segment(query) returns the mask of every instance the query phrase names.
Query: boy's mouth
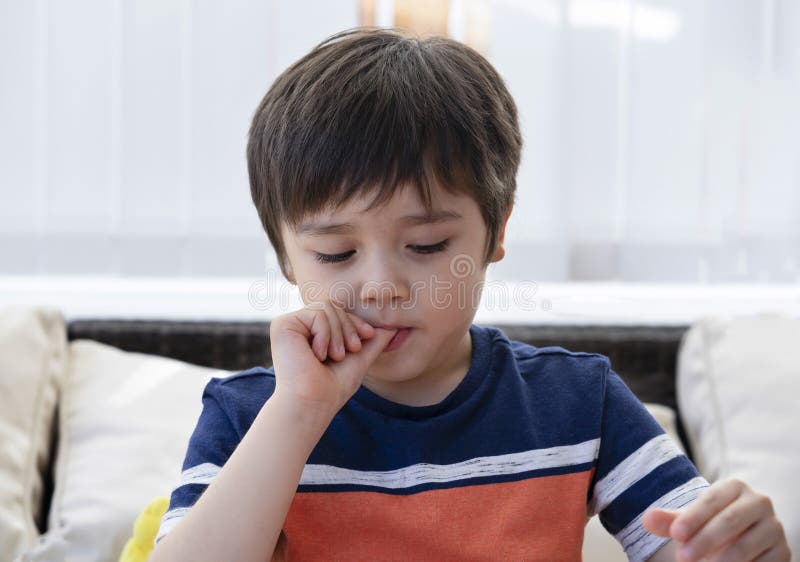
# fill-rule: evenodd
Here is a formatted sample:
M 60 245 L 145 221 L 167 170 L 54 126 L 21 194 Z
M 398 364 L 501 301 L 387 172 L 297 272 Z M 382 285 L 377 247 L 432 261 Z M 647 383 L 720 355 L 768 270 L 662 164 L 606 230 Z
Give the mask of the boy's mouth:
M 391 339 L 383 350 L 383 352 L 389 352 L 401 347 L 408 338 L 412 329 L 409 327 L 393 327 L 375 326 L 385 329 L 397 329 L 397 332 L 392 339 Z

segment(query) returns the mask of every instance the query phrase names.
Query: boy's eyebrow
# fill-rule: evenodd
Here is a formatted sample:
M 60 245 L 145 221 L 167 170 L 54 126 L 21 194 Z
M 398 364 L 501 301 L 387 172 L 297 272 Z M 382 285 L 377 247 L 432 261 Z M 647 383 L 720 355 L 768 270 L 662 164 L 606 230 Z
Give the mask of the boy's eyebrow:
M 427 224 L 443 222 L 450 220 L 454 220 L 462 218 L 462 215 L 454 211 L 448 210 L 437 210 L 429 213 L 417 214 L 404 216 L 399 219 L 399 222 L 405 225 L 410 225 Z
M 329 234 L 342 234 L 351 233 L 355 230 L 352 225 L 347 223 L 335 224 L 328 224 L 304 223 L 297 228 L 295 232 L 299 235 L 316 236 L 321 236 Z
M 316 223 L 303 223 L 296 230 L 297 235 L 320 236 L 330 234 L 343 234 L 355 232 L 355 227 L 349 223 L 320 224 Z M 463 218 L 462 215 L 450 210 L 440 210 L 429 213 L 409 215 L 400 218 L 399 222 L 406 225 L 415 225 L 436 223 Z

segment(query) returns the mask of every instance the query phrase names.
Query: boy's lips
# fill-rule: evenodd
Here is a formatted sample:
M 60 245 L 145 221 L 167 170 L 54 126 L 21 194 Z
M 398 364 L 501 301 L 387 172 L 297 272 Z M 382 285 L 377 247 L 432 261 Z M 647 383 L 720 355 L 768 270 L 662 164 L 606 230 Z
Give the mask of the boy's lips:
M 397 332 L 387 344 L 383 350 L 385 352 L 392 351 L 402 346 L 409 336 L 412 330 L 412 327 L 399 327 L 385 328 L 382 326 L 376 326 L 386 329 L 397 329 Z

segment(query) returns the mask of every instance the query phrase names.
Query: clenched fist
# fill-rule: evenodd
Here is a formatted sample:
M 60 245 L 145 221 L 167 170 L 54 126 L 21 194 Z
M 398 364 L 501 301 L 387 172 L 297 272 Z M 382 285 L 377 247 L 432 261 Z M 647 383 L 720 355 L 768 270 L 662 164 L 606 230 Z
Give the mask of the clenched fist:
M 270 325 L 271 350 L 276 379 L 275 395 L 281 400 L 287 400 L 305 408 L 314 408 L 332 417 L 358 389 L 369 367 L 376 359 L 397 331 L 376 328 L 333 303 L 326 301 L 275 318 Z

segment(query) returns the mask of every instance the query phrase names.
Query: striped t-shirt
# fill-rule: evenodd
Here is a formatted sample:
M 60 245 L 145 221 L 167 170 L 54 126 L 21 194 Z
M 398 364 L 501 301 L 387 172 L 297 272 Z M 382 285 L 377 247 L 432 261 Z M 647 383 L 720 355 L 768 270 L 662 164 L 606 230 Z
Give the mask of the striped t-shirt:
M 646 560 L 668 540 L 644 531 L 641 518 L 648 507 L 679 508 L 691 502 L 709 485 L 618 376 L 605 356 L 553 347 L 538 348 L 508 339 L 500 329 L 472 324 L 472 363 L 460 384 L 439 404 L 417 407 L 391 402 L 361 386 L 334 418 L 307 461 L 283 527 L 287 558 L 293 560 L 491 560 L 580 561 L 584 527 L 591 516 L 598 515 L 604 527 L 621 543 L 631 561 Z M 173 491 L 157 540 L 174 528 L 220 471 L 275 388 L 274 370 L 259 367 L 209 382 L 203 394 L 203 409 L 188 446 L 181 481 Z

